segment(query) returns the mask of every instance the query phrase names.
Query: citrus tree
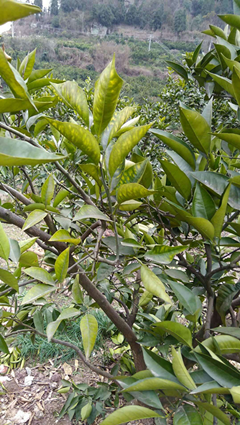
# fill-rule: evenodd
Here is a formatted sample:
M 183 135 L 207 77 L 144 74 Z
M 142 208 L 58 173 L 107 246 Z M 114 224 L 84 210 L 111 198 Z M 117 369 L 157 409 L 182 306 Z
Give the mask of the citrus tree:
M 172 418 L 174 425 L 191 424 L 231 424 L 239 422 L 240 372 L 229 360 L 239 361 L 240 341 L 238 308 L 240 304 L 238 275 L 240 256 L 239 230 L 240 179 L 238 174 L 239 160 L 239 135 L 237 130 L 227 130 L 221 127 L 211 133 L 212 99 L 201 112 L 181 106 L 180 115 L 183 138 L 155 128 L 153 123 L 139 125 L 139 117 L 131 118 L 135 111 L 131 105 L 121 109 L 118 102 L 122 81 L 116 72 L 114 58 L 97 80 L 92 100 L 75 82 L 53 80 L 50 70 L 34 70 L 34 51 L 15 67 L 1 50 L 0 72 L 4 89 L 0 102 L 2 118 L 0 143 L 1 189 L 13 199 L 0 205 L 0 220 L 22 229 L 29 236 L 21 242 L 8 238 L 1 224 L 0 229 L 1 284 L 0 349 L 8 356 L 10 345 L 19 332 L 36 335 L 73 349 L 86 366 L 118 385 L 118 389 L 128 401 L 137 399 L 140 405 L 131 405 L 120 408 L 103 420 L 102 424 L 120 424 L 128 421 L 152 417 L 156 424 L 163 424 Z M 98 331 L 98 324 L 93 312 L 100 308 L 115 326 L 122 360 L 110 373 L 92 363 L 91 357 Z M 99 412 L 96 404 L 92 404 L 86 396 L 79 399 L 75 385 L 63 410 L 76 419 L 92 423 Z M 150 161 L 142 155 L 137 146 L 149 131 L 167 148 L 156 155 L 158 174 L 153 170 Z M 61 338 L 61 325 L 81 316 L 80 328 L 84 351 Z M 66 285 L 69 291 L 63 310 L 58 307 L 56 300 L 60 285 Z M 238 79 L 233 79 L 232 86 L 233 104 L 238 108 Z M 42 263 L 31 248 L 36 241 L 45 252 Z M 69 391 L 69 385 L 63 382 L 63 391 Z M 18 295 L 26 287 L 24 295 Z

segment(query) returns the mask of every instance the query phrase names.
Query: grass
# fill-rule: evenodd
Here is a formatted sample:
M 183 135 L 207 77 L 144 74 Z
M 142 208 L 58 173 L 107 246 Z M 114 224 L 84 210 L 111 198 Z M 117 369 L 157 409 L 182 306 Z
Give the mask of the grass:
M 37 362 L 43 363 L 52 358 L 55 362 L 55 366 L 59 363 L 66 362 L 76 357 L 76 352 L 72 349 L 63 346 L 59 344 L 54 344 L 39 336 L 37 334 L 34 340 L 28 332 L 27 334 L 18 336 L 15 343 L 21 351 L 21 355 L 26 358 L 36 359 Z M 62 329 L 57 331 L 55 335 L 56 338 L 64 340 L 73 344 L 83 350 L 83 347 L 80 330 L 80 323 L 81 317 L 75 321 L 70 322 Z M 95 352 L 100 348 L 104 348 L 105 338 L 110 336 L 112 327 L 110 321 L 102 311 L 97 310 L 90 313 L 94 315 L 98 322 L 98 333 L 94 349 Z

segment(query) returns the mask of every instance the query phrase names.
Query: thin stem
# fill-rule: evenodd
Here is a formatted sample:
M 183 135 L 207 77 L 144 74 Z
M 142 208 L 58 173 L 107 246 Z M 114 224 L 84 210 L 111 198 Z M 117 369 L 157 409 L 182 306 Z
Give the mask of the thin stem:
M 25 169 L 25 167 L 21 167 L 21 169 L 23 173 L 27 179 L 32 192 L 34 194 L 36 193 L 31 179 L 29 175 Z
M 213 296 L 209 296 L 208 298 L 207 315 L 205 326 L 204 340 L 205 339 L 206 339 L 210 337 L 210 336 L 211 318 L 213 313 L 214 303 L 214 298 Z

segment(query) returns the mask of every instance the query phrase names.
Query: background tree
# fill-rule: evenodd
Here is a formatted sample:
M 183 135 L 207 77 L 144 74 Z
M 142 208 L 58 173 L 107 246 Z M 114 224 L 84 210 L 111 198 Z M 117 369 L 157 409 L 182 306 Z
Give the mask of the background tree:
M 58 1 L 59 0 L 51 0 L 50 10 L 50 14 L 54 16 L 58 15 L 59 8 Z
M 180 32 L 186 31 L 186 13 L 185 9 L 181 8 L 177 10 L 174 16 L 174 29 L 177 34 L 182 33 Z

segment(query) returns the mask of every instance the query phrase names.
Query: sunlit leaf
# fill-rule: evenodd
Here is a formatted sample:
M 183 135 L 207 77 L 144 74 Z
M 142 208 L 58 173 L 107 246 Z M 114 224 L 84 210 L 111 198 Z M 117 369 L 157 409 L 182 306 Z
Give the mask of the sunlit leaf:
M 43 284 L 39 284 L 34 286 L 27 292 L 22 301 L 22 305 L 29 304 L 33 303 L 33 302 L 39 298 L 45 297 L 47 295 L 54 291 L 55 291 L 55 287 L 48 285 Z
M 191 377 L 184 364 L 181 353 L 180 348 L 177 352 L 173 346 L 172 349 L 172 363 L 174 372 L 180 383 L 186 387 L 187 388 L 191 390 L 196 388 L 196 385 Z
M 51 275 L 47 270 L 37 267 L 30 267 L 26 269 L 25 268 L 24 273 L 33 278 L 45 284 L 52 285 L 54 285 L 54 280 Z
M 143 186 L 137 183 L 130 183 L 128 184 L 124 184 L 120 186 L 117 190 L 117 200 L 119 204 L 120 204 L 129 200 L 136 200 L 140 198 L 144 198 L 154 193 L 155 193 L 155 191 L 147 189 Z
M 46 118 L 51 125 L 55 128 L 74 145 L 78 147 L 81 151 L 92 159 L 95 164 L 99 163 L 100 155 L 100 150 L 99 145 L 96 139 L 89 130 L 79 125 L 69 122 L 62 122 L 48 118 Z
M 210 127 L 206 120 L 196 111 L 190 110 L 184 108 L 180 108 L 180 115 L 182 127 L 185 134 L 194 147 L 198 149 L 202 152 L 207 153 L 209 152 L 211 142 Z
M 54 241 L 64 242 L 69 243 L 76 245 L 77 245 L 82 241 L 79 239 L 71 237 L 70 233 L 66 230 L 62 229 L 54 233 L 49 240 L 49 242 Z
M 130 421 L 137 420 L 141 419 L 154 418 L 160 417 L 160 415 L 152 410 L 149 409 L 141 406 L 131 405 L 133 406 L 126 406 L 117 410 L 111 414 L 107 416 L 107 418 L 99 424 L 102 425 L 117 425 L 124 424 Z
M 20 74 L 24 79 L 25 80 L 31 75 L 35 61 L 36 50 L 35 48 L 32 52 L 28 53 L 28 54 L 23 60 L 19 68 L 19 72 Z
M 94 98 L 93 107 L 93 111 L 94 129 L 97 135 L 100 135 L 105 129 L 109 123 L 115 111 L 116 106 L 119 95 L 123 82 L 123 81 L 118 75 L 115 68 L 115 56 L 110 63 L 105 69 L 100 76 L 95 86 Z
M 152 124 L 148 125 L 136 127 L 129 131 L 121 135 L 113 146 L 110 154 L 109 161 L 109 172 L 110 176 L 113 176 L 118 167 L 119 167 L 130 152 L 145 135 L 150 128 Z
M 0 257 L 7 261 L 9 257 L 10 251 L 10 245 L 9 240 L 5 232 L 1 223 L 0 224 Z
M 7 22 L 17 20 L 35 13 L 40 13 L 41 9 L 37 6 L 24 3 L 24 4 L 14 0 L 0 0 L 0 8 L 1 12 L 0 19 L 0 25 L 2 25 Z
M 28 216 L 22 228 L 24 230 L 26 230 L 38 223 L 42 221 L 47 215 L 47 212 L 41 210 L 37 210 L 32 211 Z
M 61 84 L 57 84 L 51 83 L 52 86 L 60 99 L 70 108 L 74 109 L 83 120 L 88 127 L 89 125 L 89 113 L 87 101 L 86 96 L 82 88 L 81 89 L 75 81 L 67 81 Z
M 18 281 L 13 275 L 13 274 L 8 271 L 4 269 L 0 269 L 0 281 L 4 282 L 7 285 L 11 287 L 18 292 Z
M 56 276 L 59 281 L 59 282 L 63 282 L 67 274 L 67 272 L 69 264 L 69 248 L 66 248 L 57 258 L 55 264 L 55 270 Z
M 46 150 L 35 147 L 24 141 L 16 139 L 0 137 L 0 166 L 6 166 L 37 165 L 50 162 L 59 161 L 65 158 L 64 156 L 54 154 L 46 151 Z
M 172 300 L 171 299 L 166 292 L 165 287 L 159 278 L 147 267 L 143 265 L 141 267 L 141 278 L 144 286 L 147 291 L 153 295 L 154 295 L 162 299 L 166 302 L 172 304 Z
M 83 344 L 85 355 L 87 359 L 89 358 L 94 347 L 98 331 L 98 323 L 96 319 L 93 315 L 89 314 L 86 314 L 81 320 L 80 324 L 80 328 L 83 342 Z

